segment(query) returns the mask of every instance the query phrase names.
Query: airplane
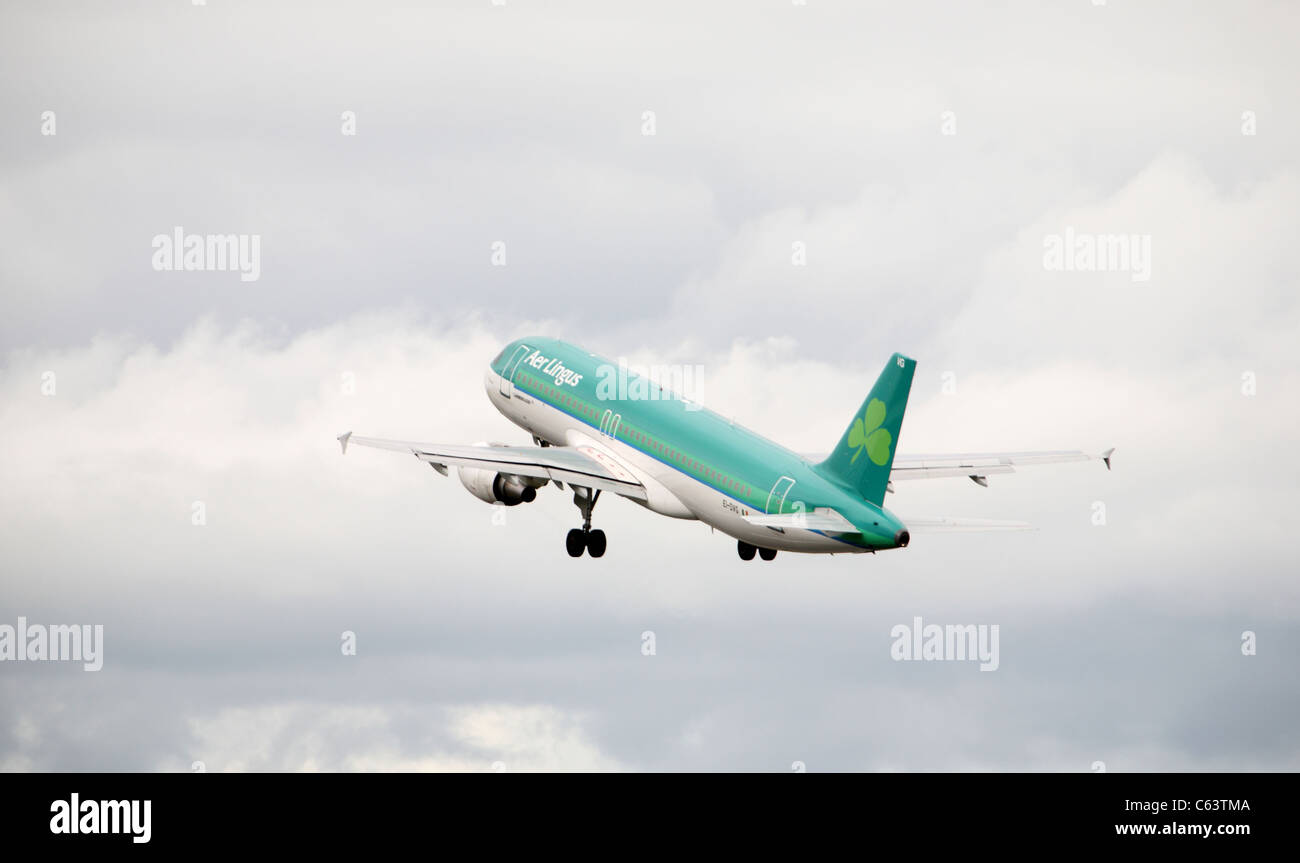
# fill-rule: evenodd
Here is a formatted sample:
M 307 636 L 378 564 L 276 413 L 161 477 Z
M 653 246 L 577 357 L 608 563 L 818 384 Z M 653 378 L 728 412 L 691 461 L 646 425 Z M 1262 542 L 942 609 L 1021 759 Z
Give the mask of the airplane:
M 779 550 L 807 553 L 870 553 L 909 546 L 912 530 L 984 531 L 1028 529 L 1024 522 L 947 518 L 902 520 L 883 505 L 897 481 L 965 476 L 985 487 L 989 475 L 1011 473 L 1021 466 L 1101 459 L 1110 470 L 1113 447 L 1094 457 L 1079 450 L 1061 451 L 894 456 L 917 362 L 899 353 L 893 354 L 833 450 L 824 459 L 793 452 L 611 361 L 557 338 L 533 337 L 510 342 L 490 364 L 483 381 L 489 399 L 499 412 L 533 437 L 534 447 L 499 444 L 446 445 L 354 436 L 351 430 L 337 437 L 345 455 L 349 444 L 406 452 L 445 476 L 453 466 L 469 493 L 488 504 L 512 506 L 535 501 L 539 487 L 568 485 L 583 525 L 568 532 L 565 543 L 568 556 L 602 558 L 608 546 L 604 531 L 592 528 L 592 513 L 603 492 L 613 493 L 667 517 L 700 521 L 736 540 L 740 558 L 773 560 Z

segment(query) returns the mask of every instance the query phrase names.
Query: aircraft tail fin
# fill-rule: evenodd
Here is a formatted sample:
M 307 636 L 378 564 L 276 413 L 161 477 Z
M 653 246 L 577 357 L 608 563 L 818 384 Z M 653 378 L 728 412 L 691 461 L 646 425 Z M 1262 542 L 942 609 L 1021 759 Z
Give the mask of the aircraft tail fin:
M 850 486 L 871 503 L 881 506 L 888 484 L 895 452 L 915 370 L 916 361 L 896 352 L 885 367 L 832 453 L 815 467 L 821 474 Z

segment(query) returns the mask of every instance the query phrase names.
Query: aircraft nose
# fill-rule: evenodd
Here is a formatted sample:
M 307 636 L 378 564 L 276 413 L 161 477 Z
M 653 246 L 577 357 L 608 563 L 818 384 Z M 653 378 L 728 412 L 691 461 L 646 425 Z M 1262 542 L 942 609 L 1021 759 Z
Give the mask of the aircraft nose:
M 910 541 L 910 535 L 908 530 L 904 528 L 897 532 L 895 536 L 895 543 L 896 547 L 907 547 Z

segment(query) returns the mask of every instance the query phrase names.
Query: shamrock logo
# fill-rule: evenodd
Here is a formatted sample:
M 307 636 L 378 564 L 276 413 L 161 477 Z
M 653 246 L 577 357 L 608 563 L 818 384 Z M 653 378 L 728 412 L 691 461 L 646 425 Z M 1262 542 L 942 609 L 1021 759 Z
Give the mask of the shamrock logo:
M 872 462 L 879 466 L 884 466 L 889 459 L 892 437 L 889 431 L 880 427 L 886 417 L 886 405 L 881 400 L 872 398 L 869 403 L 863 417 L 855 419 L 848 435 L 848 445 L 856 450 L 850 462 L 854 463 L 864 450 Z

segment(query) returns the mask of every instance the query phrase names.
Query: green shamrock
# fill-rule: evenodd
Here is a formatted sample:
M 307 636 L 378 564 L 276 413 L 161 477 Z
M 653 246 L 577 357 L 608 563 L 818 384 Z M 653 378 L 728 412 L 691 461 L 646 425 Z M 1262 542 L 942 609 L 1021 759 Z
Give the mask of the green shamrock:
M 886 416 L 886 405 L 881 400 L 872 398 L 862 418 L 855 418 L 848 435 L 848 445 L 856 450 L 850 462 L 854 463 L 865 449 L 872 462 L 879 466 L 884 466 L 889 459 L 892 437 L 889 431 L 880 427 Z

